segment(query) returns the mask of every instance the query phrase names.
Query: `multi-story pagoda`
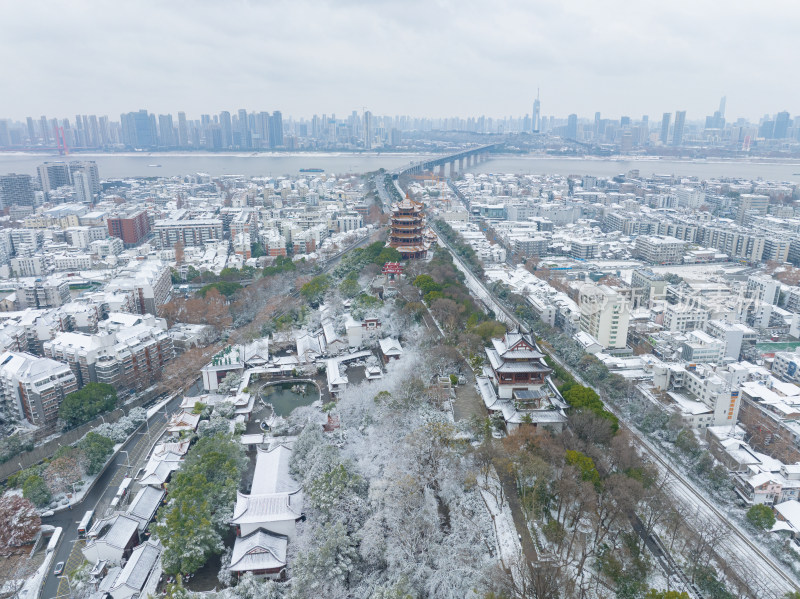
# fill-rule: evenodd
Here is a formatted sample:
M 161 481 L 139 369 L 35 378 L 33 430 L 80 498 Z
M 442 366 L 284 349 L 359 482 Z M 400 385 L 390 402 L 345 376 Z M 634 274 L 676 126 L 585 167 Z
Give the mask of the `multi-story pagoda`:
M 398 250 L 404 259 L 418 259 L 426 257 L 430 242 L 428 238 L 424 212 L 422 204 L 414 201 L 407 197 L 401 201 L 393 204 L 390 223 L 391 229 L 388 245 Z

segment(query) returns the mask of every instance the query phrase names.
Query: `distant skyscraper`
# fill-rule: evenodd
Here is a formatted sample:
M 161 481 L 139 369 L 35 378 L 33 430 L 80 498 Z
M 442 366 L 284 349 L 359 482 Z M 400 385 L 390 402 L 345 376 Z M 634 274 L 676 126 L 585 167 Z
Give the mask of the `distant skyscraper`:
M 686 111 L 676 111 L 675 116 L 675 123 L 674 127 L 672 145 L 674 146 L 678 146 L 682 145 L 683 141 L 683 136 L 685 124 Z
M 790 120 L 790 113 L 783 111 L 777 114 L 774 125 L 773 139 L 783 139 L 787 137 Z
M 189 136 L 187 122 L 185 112 L 178 112 L 178 146 L 182 148 L 188 147 Z
M 40 116 L 40 121 L 41 135 L 44 145 L 49 145 L 51 139 L 50 134 L 50 128 L 46 116 Z
M 363 126 L 364 144 L 365 149 L 372 149 L 373 137 L 373 130 L 372 115 L 371 111 L 364 111 L 364 122 Z
M 109 121 L 107 116 L 102 116 L 99 120 L 99 132 L 101 145 L 104 147 L 110 145 L 112 140 L 111 137 L 111 131 L 109 127 Z
M 226 149 L 232 147 L 233 143 L 232 129 L 232 125 L 230 112 L 226 111 L 222 111 L 219 116 L 219 120 L 221 132 L 221 139 L 222 147 Z
M 173 119 L 171 114 L 159 115 L 158 119 L 159 139 L 159 147 L 166 148 L 173 148 L 176 146 L 175 139 Z
M 671 117 L 671 113 L 663 113 L 660 140 L 663 145 L 667 144 L 668 140 Z
M 726 96 L 723 96 L 720 101 L 719 108 L 720 117 L 724 119 L 725 115 L 726 105 Z
M 568 119 L 566 130 L 566 136 L 568 139 L 577 140 L 577 114 L 569 114 Z
M 35 197 L 32 185 L 31 177 L 28 175 L 11 173 L 6 175 L 0 175 L 0 210 L 12 205 L 25 206 L 33 206 L 35 202 Z
M 248 113 L 247 113 L 246 109 L 238 109 L 238 119 L 239 131 L 241 138 L 241 145 L 245 148 L 252 148 L 252 137 L 249 125 Z
M 280 111 L 274 111 L 270 119 L 270 127 L 269 144 L 271 148 L 284 147 L 283 132 L 282 115 Z
M 155 122 L 154 115 L 149 115 L 147 111 L 143 109 L 136 112 L 132 112 L 121 115 L 121 120 L 123 135 L 123 143 L 128 146 L 137 149 L 150 149 L 156 147 Z
M 537 87 L 537 96 L 533 104 L 533 108 L 531 120 L 532 132 L 537 133 L 540 131 L 541 124 L 539 91 Z
M 261 111 L 256 116 L 255 122 L 256 124 L 256 132 L 258 136 L 258 147 L 265 148 L 269 148 L 269 137 L 270 117 L 269 113 L 265 111 Z
M 29 140 L 29 145 L 36 145 L 36 136 L 35 132 L 34 123 L 32 117 L 27 117 L 26 120 L 27 127 Z
M 0 118 L 0 147 L 7 147 L 11 145 L 11 141 L 8 121 Z

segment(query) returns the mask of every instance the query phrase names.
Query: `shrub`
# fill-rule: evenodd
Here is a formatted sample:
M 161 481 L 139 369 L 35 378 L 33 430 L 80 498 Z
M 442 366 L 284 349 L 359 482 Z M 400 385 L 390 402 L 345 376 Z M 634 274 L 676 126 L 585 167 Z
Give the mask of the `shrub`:
M 774 526 L 776 519 L 772 509 L 768 505 L 759 504 L 753 506 L 748 510 L 746 515 L 748 520 L 759 529 L 768 530 Z

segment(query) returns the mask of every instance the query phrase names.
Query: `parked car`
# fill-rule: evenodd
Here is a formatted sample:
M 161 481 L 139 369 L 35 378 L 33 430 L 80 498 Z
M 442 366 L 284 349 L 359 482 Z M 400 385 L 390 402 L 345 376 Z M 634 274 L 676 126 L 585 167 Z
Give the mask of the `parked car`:
M 64 568 L 64 562 L 58 562 L 55 567 L 54 571 L 54 575 L 58 576 L 59 575 L 63 572 Z

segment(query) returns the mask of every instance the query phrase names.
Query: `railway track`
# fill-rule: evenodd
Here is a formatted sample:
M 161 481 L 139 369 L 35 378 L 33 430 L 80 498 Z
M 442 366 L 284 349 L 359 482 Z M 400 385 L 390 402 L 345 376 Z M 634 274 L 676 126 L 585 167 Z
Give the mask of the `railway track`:
M 603 397 L 607 409 L 619 418 L 621 426 L 627 428 L 636 442 L 657 465 L 674 478 L 671 487 L 673 498 L 681 503 L 704 510 L 705 516 L 712 518 L 727 528 L 729 536 L 718 544 L 715 550 L 720 559 L 733 568 L 746 583 L 759 599 L 782 599 L 787 593 L 800 591 L 800 585 L 784 568 L 741 531 L 738 524 L 732 521 L 700 492 L 694 487 L 693 483 L 680 473 L 643 434 L 623 420 L 617 410 Z M 467 267 L 440 236 L 440 241 L 450 252 L 455 262 L 466 275 L 468 281 L 472 281 L 479 289 L 470 289 L 481 301 L 490 298 L 492 306 L 502 313 L 502 320 L 514 325 L 526 332 L 530 329 L 494 295 Z M 581 384 L 591 387 L 579 374 L 551 353 L 550 358 L 571 373 Z

